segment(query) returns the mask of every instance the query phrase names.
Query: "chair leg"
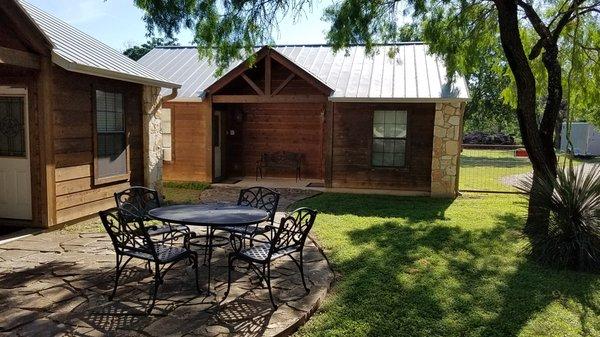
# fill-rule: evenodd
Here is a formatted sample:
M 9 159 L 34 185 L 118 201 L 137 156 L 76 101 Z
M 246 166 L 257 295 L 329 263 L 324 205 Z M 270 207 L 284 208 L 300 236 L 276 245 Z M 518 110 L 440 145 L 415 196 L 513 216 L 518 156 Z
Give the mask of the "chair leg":
M 118 287 L 118 283 L 122 269 L 120 266 L 122 260 L 122 256 L 121 256 L 117 254 L 116 257 L 116 266 L 115 281 L 113 290 L 110 296 L 109 295 L 109 300 L 112 301 L 116 293 L 117 287 Z
M 160 267 L 158 263 L 155 263 L 155 270 L 154 285 L 154 289 L 152 301 L 149 307 L 146 312 L 149 314 L 151 313 L 155 304 L 157 297 L 158 289 L 161 283 L 162 283 L 162 279 L 160 273 Z
M 227 289 L 224 295 L 224 297 L 222 301 L 225 301 L 227 298 L 229 294 L 231 287 L 232 280 L 231 279 L 233 267 L 233 263 L 235 259 L 235 256 L 231 254 L 229 254 L 228 261 L 228 280 Z
M 300 250 L 300 260 L 298 265 L 299 267 L 303 285 L 306 292 L 310 292 L 310 290 L 307 286 L 305 279 L 304 272 L 303 256 L 303 252 L 304 251 Z
M 267 274 L 266 281 L 269 293 L 271 303 L 273 307 L 273 308 L 277 309 L 277 306 L 274 300 L 274 298 L 272 292 L 271 282 L 270 267 L 270 263 L 268 263 L 267 266 Z
M 199 273 L 198 268 L 199 270 L 198 261 L 198 256 L 196 252 L 192 252 L 193 268 L 195 272 L 195 282 L 197 291 L 200 293 L 202 292 L 199 285 Z

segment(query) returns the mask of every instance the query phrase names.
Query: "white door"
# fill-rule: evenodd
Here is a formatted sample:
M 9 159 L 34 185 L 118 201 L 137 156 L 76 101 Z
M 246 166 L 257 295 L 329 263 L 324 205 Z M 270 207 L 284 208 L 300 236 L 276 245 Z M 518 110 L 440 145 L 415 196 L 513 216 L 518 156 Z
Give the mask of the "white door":
M 0 87 L 0 218 L 23 219 L 28 220 L 32 219 L 31 190 L 30 157 L 29 149 L 27 93 L 25 89 L 18 88 Z
M 221 118 L 222 116 L 220 111 L 215 111 L 213 117 L 213 142 L 214 164 L 214 176 L 216 180 L 222 176 L 222 139 Z

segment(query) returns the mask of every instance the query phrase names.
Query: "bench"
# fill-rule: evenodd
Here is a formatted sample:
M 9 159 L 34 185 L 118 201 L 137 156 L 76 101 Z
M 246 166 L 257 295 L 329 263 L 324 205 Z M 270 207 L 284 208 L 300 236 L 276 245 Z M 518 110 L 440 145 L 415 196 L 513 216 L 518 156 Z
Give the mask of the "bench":
M 284 168 L 293 169 L 296 177 L 296 181 L 300 180 L 301 167 L 301 163 L 303 158 L 303 154 L 299 153 L 290 152 L 282 151 L 270 153 L 262 153 L 261 158 L 257 161 L 256 168 L 256 180 L 258 180 L 258 177 L 263 178 L 263 170 L 271 168 Z

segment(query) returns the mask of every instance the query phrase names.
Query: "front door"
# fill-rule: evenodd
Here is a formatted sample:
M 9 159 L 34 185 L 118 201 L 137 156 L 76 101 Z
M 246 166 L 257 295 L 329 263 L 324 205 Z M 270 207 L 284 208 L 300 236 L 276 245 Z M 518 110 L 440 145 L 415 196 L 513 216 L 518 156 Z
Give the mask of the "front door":
M 27 220 L 32 219 L 31 188 L 30 159 L 28 139 L 28 122 L 27 91 L 23 89 L 0 87 L 0 218 L 22 219 Z
M 221 124 L 222 115 L 220 111 L 215 111 L 213 115 L 213 145 L 214 167 L 214 177 L 215 181 L 222 180 L 222 122 Z

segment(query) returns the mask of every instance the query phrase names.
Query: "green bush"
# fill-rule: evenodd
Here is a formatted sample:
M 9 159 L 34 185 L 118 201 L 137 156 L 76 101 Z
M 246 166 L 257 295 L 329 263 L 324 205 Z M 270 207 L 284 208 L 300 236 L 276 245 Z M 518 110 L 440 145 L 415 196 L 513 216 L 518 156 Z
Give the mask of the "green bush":
M 583 271 L 600 271 L 600 171 L 594 167 L 586 169 L 587 164 L 575 168 L 571 166 L 563 170 L 559 170 L 556 178 L 546 182 L 542 182 L 539 191 L 530 195 L 530 199 L 539 198 L 544 201 L 544 210 L 548 211 L 550 215 L 547 230 L 544 226 L 532 231 L 528 231 L 530 238 L 530 247 L 534 258 L 544 264 Z M 531 179 L 524 184 L 523 188 L 531 189 Z

